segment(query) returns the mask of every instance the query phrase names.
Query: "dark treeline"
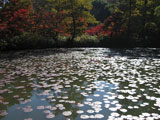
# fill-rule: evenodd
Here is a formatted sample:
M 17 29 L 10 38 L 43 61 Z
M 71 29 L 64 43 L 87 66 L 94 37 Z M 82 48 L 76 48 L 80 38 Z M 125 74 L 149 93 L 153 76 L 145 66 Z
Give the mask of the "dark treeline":
M 0 50 L 27 49 L 45 48 L 52 47 L 160 47 L 159 43 L 160 35 L 160 0 L 86 0 L 21 0 L 0 0 Z
M 107 44 L 111 47 L 159 47 L 158 43 L 160 38 L 160 1 L 158 0 L 96 0 L 98 1 L 93 1 L 97 4 L 95 6 L 101 4 L 100 9 L 99 7 L 100 11 L 103 7 L 104 4 L 105 6 L 105 14 L 101 11 L 101 16 L 109 15 L 104 20 L 102 25 L 103 26 L 103 30 L 108 30 L 109 34 L 107 35 L 111 38 L 109 40 L 105 40 L 107 46 Z M 97 18 L 100 19 L 101 17 Z M 95 14 L 97 13 L 96 11 Z

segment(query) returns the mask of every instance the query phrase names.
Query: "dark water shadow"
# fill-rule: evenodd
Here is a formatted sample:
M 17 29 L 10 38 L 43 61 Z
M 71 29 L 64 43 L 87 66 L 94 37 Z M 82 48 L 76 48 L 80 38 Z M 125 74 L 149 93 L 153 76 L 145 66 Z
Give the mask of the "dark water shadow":
M 154 58 L 159 59 L 160 57 L 160 49 L 158 48 L 134 48 L 130 49 L 114 48 L 54 48 L 52 49 L 44 49 L 30 50 L 16 51 L 12 51 L 0 52 L 0 59 L 4 59 L 11 60 L 19 58 L 23 58 L 31 56 L 36 57 L 40 57 L 52 55 L 59 53 L 70 53 L 75 51 L 76 52 L 89 52 L 93 53 L 98 51 L 102 51 L 102 53 L 108 55 L 110 57 L 118 56 L 125 57 L 132 59 L 133 58 L 145 58 L 149 59 L 150 58 Z
M 110 57 L 118 56 L 125 57 L 130 58 L 128 59 L 133 59 L 144 58 L 148 59 L 152 58 L 151 59 L 155 58 L 156 59 L 160 59 L 160 49 L 158 48 L 139 48 L 125 49 L 111 48 L 110 51 L 110 53 L 108 53 Z
M 68 48 L 64 49 L 58 48 L 60 49 L 43 49 L 29 50 L 15 51 L 10 51 L 0 52 L 0 59 L 7 59 L 12 60 L 18 58 L 23 58 L 31 56 L 37 57 L 40 56 L 40 57 L 52 55 L 59 53 L 67 53 L 69 52 Z

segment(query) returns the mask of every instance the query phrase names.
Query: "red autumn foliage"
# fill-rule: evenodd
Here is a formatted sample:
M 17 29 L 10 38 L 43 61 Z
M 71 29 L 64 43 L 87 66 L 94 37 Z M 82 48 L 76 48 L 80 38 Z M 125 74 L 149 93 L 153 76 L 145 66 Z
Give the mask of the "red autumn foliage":
M 4 8 L 0 10 L 0 31 L 1 35 L 6 37 L 7 36 L 12 36 L 20 33 L 25 31 L 27 26 L 30 24 L 31 20 L 29 16 L 30 10 L 30 8 L 24 7 L 18 6 L 18 0 L 10 0 L 10 1 Z
M 7 22 L 4 22 L 0 24 L 0 29 L 1 31 L 6 29 L 7 25 Z
M 86 30 L 86 33 L 89 35 L 96 35 L 100 37 L 101 36 L 110 35 L 110 31 L 106 30 L 105 31 L 105 27 L 104 24 L 99 24 L 101 25 L 97 25 L 96 27 L 91 27 L 90 29 Z
M 117 23 L 117 17 L 119 16 L 115 15 L 112 15 L 114 16 L 110 16 L 103 21 L 105 22 L 101 24 L 96 26 L 97 27 L 91 27 L 87 30 L 86 31 L 87 34 L 90 35 L 104 36 L 106 35 L 110 36 L 110 37 L 114 35 L 119 34 L 125 30 L 120 26 L 116 25 L 120 22 L 118 21 Z
M 77 19 L 76 24 L 77 34 L 80 35 L 81 35 L 85 32 L 86 28 L 88 25 L 85 18 L 81 17 Z M 71 26 L 71 25 L 70 24 L 70 26 Z
M 65 15 L 63 11 L 61 11 L 55 14 L 55 13 L 50 12 L 43 10 L 39 11 L 39 12 L 34 14 L 32 17 L 33 21 L 32 22 L 32 29 L 34 32 L 38 32 L 42 35 L 46 36 L 55 37 L 59 34 L 64 34 L 66 29 L 66 24 L 64 23 L 62 23 L 63 18 L 64 20 Z
M 95 27 L 90 27 L 90 29 L 86 30 L 86 33 L 90 35 L 97 35 L 102 29 L 103 25 L 99 25 Z
M 113 14 L 113 15 L 108 17 L 108 18 L 104 20 L 104 25 L 107 30 L 111 32 L 111 36 L 118 36 L 116 35 L 120 34 L 125 31 L 126 28 L 125 28 L 122 26 L 123 22 L 121 18 L 121 14 Z

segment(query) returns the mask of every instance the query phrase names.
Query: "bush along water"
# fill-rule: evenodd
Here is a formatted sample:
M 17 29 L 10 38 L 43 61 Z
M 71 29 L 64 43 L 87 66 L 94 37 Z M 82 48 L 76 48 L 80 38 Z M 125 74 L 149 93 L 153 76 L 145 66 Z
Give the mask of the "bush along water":
M 160 47 L 159 41 L 160 37 L 160 13 L 159 15 L 160 7 L 160 0 L 145 0 L 145 2 L 140 2 L 137 0 L 133 0 L 133 2 L 124 0 L 120 2 L 113 0 L 114 1 L 98 0 L 71 0 L 59 0 L 61 1 L 51 0 L 40 1 L 34 0 L 7 0 L 4 2 L 0 2 L 0 50 L 27 49 L 47 48 L 62 47 Z

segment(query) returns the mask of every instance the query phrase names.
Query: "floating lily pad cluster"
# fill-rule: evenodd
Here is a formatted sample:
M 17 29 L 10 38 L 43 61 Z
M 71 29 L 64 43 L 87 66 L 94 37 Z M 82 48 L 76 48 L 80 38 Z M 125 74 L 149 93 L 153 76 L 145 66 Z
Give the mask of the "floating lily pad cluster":
M 58 52 L 53 54 L 39 55 L 33 56 L 29 55 L 22 58 L 17 58 L 12 60 L 2 59 L 0 61 L 0 119 L 4 120 L 15 119 L 33 120 L 36 119 L 78 119 L 111 119 L 160 119 L 160 59 L 143 57 L 139 58 L 133 58 L 123 57 L 119 55 L 112 55 L 112 51 L 108 49 L 81 49 L 77 50 L 71 50 L 67 52 Z M 20 112 L 24 116 L 19 116 Z

